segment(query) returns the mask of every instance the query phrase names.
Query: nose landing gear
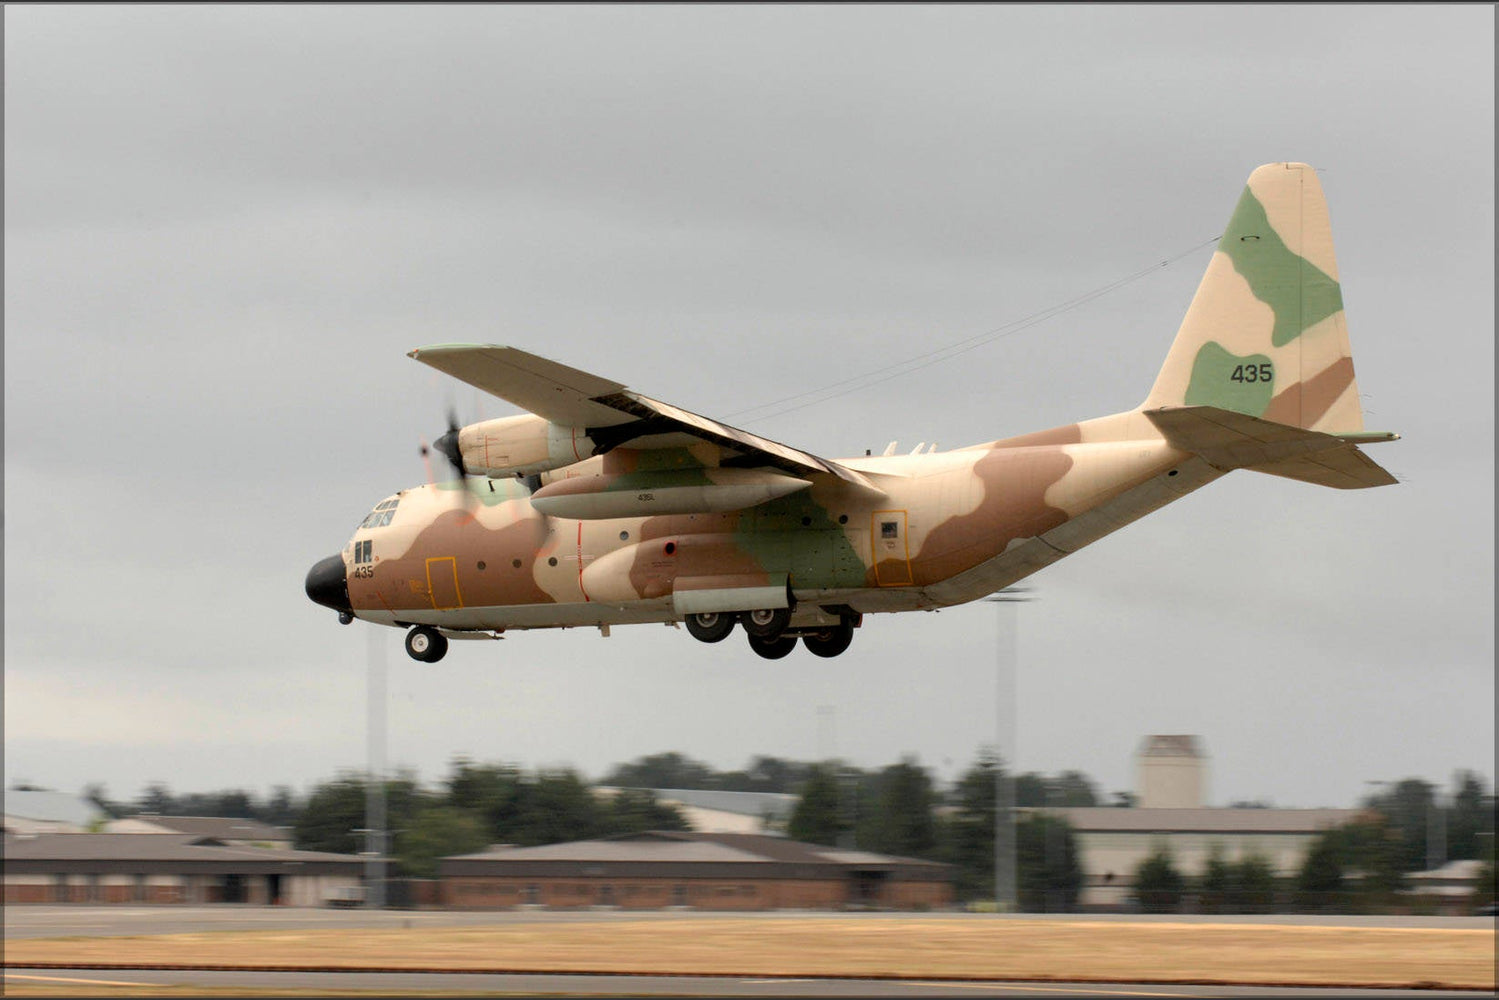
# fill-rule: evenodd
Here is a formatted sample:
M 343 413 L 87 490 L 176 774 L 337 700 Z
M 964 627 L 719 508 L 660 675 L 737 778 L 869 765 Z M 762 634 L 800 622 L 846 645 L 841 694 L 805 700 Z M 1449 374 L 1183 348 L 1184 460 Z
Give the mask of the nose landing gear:
M 427 626 L 416 626 L 409 630 L 405 638 L 406 652 L 414 659 L 422 662 L 433 663 L 440 661 L 448 650 L 448 640 L 439 631 Z

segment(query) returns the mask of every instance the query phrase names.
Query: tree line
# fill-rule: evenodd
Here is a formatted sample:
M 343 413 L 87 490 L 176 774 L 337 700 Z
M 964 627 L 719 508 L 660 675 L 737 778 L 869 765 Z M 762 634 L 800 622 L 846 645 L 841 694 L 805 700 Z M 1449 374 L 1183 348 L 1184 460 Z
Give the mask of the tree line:
M 1460 770 L 1444 803 L 1436 786 L 1416 778 L 1381 784 L 1386 791 L 1365 796 L 1355 819 L 1319 833 L 1294 874 L 1279 878 L 1265 859 L 1252 855 L 1229 863 L 1220 850 L 1211 854 L 1201 875 L 1193 877 L 1179 871 L 1169 850 L 1163 846 L 1154 851 L 1134 872 L 1135 893 L 1142 910 L 1171 913 L 1187 907 L 1203 912 L 1265 912 L 1291 910 L 1304 912 L 1375 913 L 1434 905 L 1409 893 L 1412 874 L 1449 861 L 1478 861 L 1474 905 L 1495 903 L 1495 798 L 1476 773 Z
M 695 789 L 786 793 L 798 797 L 782 832 L 796 840 L 950 864 L 960 902 L 995 899 L 995 845 L 999 779 L 1008 776 L 998 755 L 987 750 L 946 790 L 912 757 L 879 769 L 861 769 L 840 761 L 802 762 L 761 755 L 742 769 L 723 772 L 678 753 L 655 754 L 612 768 L 601 783 L 614 791 L 602 795 L 575 771 L 563 767 L 530 772 L 513 765 L 456 758 L 436 787 L 425 787 L 413 772 L 403 771 L 385 780 L 388 850 L 399 876 L 434 877 L 439 857 L 476 852 L 496 843 L 530 846 L 645 831 L 688 829 L 678 809 L 658 801 L 652 789 Z M 1487 860 L 1479 881 L 1493 900 L 1494 796 L 1476 773 L 1461 771 L 1448 794 L 1420 778 L 1378 784 L 1383 790 L 1364 797 L 1358 819 L 1320 834 L 1294 877 L 1278 877 L 1266 859 L 1252 855 L 1229 861 L 1216 849 L 1201 872 L 1183 873 L 1164 846 L 1131 872 L 1135 904 L 1144 910 L 1171 911 L 1189 907 L 1208 912 L 1261 912 L 1272 909 L 1374 910 L 1391 907 L 1429 857 Z M 316 785 L 304 798 L 279 785 L 263 798 L 244 790 L 174 795 L 162 784 L 149 785 L 132 803 L 111 802 L 103 786 L 89 786 L 85 794 L 109 814 L 207 815 L 246 818 L 292 829 L 296 848 L 354 854 L 364 849 L 368 784 L 362 772 L 347 771 Z M 1105 805 L 1094 782 L 1079 770 L 1052 773 L 1024 772 L 1008 783 L 1018 812 L 1014 848 L 1019 906 L 1032 912 L 1074 909 L 1083 883 L 1077 835 L 1066 819 L 1048 809 Z M 1128 793 L 1114 792 L 1108 805 L 1132 805 Z

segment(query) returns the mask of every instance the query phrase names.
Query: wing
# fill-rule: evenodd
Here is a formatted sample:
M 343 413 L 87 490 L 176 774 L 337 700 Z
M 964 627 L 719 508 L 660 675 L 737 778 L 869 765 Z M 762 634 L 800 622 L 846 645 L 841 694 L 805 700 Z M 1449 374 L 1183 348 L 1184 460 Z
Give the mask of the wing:
M 409 356 L 475 387 L 510 402 L 559 425 L 584 428 L 601 453 L 626 445 L 639 449 L 679 447 L 707 441 L 720 449 L 720 465 L 731 467 L 769 467 L 799 475 L 829 474 L 864 490 L 879 493 L 861 474 L 836 463 L 630 391 L 623 385 L 513 348 L 493 345 L 448 344 L 417 348 Z

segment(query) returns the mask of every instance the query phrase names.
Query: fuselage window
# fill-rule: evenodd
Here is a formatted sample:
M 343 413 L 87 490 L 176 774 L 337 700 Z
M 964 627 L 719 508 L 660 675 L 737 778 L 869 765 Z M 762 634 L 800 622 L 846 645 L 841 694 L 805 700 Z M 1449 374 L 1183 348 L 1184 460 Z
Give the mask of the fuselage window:
M 357 564 L 372 562 L 372 540 L 364 540 L 355 543 L 354 552 L 354 562 Z

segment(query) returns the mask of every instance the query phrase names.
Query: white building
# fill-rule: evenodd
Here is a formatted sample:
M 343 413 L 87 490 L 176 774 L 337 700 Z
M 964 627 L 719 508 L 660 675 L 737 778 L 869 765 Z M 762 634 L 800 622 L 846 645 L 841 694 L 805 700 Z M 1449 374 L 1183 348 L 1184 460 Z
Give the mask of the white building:
M 1163 808 L 1190 809 L 1202 807 L 1206 799 L 1207 758 L 1201 749 L 1198 737 L 1191 735 L 1153 735 L 1145 739 L 1137 755 L 1139 799 L 1136 807 L 1146 809 Z
M 649 789 L 657 802 L 675 807 L 693 832 L 717 834 L 783 834 L 798 800 L 796 795 L 782 793 L 679 789 Z M 600 796 L 611 797 L 621 790 L 611 786 L 599 786 L 594 790 Z
M 210 837 L 229 846 L 248 846 L 290 850 L 293 844 L 293 837 L 288 829 L 269 825 L 253 819 L 222 817 L 167 816 L 154 814 L 140 814 L 135 816 L 114 820 L 104 824 L 103 832 L 142 834 L 167 833 Z
M 84 833 L 96 828 L 108 820 L 108 815 L 91 801 L 80 796 L 55 791 L 6 789 L 4 793 L 4 808 L 3 827 L 6 832 L 19 834 L 62 833 Z
M 1360 811 L 1347 809 L 1182 808 L 1131 809 L 1099 807 L 1050 810 L 1072 825 L 1085 878 L 1078 902 L 1082 907 L 1123 907 L 1129 903 L 1135 871 L 1144 860 L 1163 846 L 1169 852 L 1176 870 L 1190 877 L 1200 877 L 1215 848 L 1230 864 L 1252 856 L 1262 858 L 1279 877 L 1297 873 L 1311 845 L 1325 829 L 1353 820 Z
M 1086 908 L 1122 908 L 1130 904 L 1135 871 L 1144 860 L 1163 847 L 1170 853 L 1175 869 L 1189 877 L 1200 877 L 1215 850 L 1230 864 L 1252 856 L 1263 859 L 1278 876 L 1294 875 L 1322 830 L 1354 820 L 1360 810 L 1350 809 L 1207 808 L 1207 757 L 1200 737 L 1193 735 L 1151 735 L 1144 739 L 1137 754 L 1138 800 L 1135 808 L 1067 808 L 1044 810 L 1063 817 L 1073 828 L 1084 878 L 1077 905 Z

